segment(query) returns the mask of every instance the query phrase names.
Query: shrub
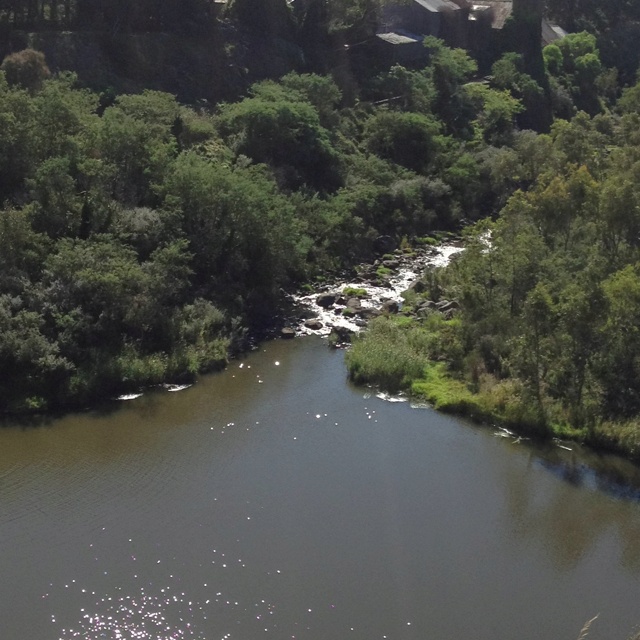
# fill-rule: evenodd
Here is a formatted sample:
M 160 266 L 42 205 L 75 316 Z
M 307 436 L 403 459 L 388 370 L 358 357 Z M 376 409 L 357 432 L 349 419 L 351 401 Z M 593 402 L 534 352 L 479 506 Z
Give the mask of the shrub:
M 40 90 L 44 81 L 52 75 L 46 63 L 45 57 L 43 53 L 32 49 L 26 49 L 9 55 L 5 58 L 0 66 L 0 70 L 3 70 L 10 85 L 17 85 L 21 86 L 32 94 Z

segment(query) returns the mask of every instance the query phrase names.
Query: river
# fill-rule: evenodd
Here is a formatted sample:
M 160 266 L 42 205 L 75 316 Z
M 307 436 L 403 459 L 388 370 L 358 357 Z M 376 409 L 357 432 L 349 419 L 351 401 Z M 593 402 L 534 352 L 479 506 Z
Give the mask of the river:
M 13 426 L 0 430 L 0 634 L 1 640 L 179 640 L 336 639 L 443 640 L 576 640 L 584 621 L 600 613 L 588 638 L 625 639 L 640 619 L 640 476 L 634 466 L 614 458 L 495 437 L 491 428 L 473 426 L 427 409 L 385 401 L 347 383 L 342 352 L 329 350 L 320 338 L 271 342 L 225 370 L 179 393 L 155 392 L 90 413 L 63 417 L 37 427 Z

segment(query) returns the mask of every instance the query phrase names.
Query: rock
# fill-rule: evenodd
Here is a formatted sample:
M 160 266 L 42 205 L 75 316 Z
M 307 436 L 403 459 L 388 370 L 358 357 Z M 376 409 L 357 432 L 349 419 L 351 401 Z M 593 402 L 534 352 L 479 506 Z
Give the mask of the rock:
M 290 327 L 285 327 L 281 329 L 281 337 L 284 339 L 292 339 L 295 337 L 296 333 L 294 329 Z
M 434 301 L 430 300 L 426 300 L 417 305 L 417 310 L 421 311 L 422 310 L 432 310 L 436 309 L 436 304 Z
M 382 312 L 389 314 L 395 314 L 399 312 L 399 302 L 391 300 L 389 301 L 385 301 L 382 305 Z
M 440 312 L 444 313 L 457 310 L 459 306 L 458 302 L 454 300 L 452 301 L 444 300 L 439 302 L 435 306 Z
M 361 309 L 362 307 L 362 303 L 360 299 L 355 297 L 351 297 L 353 298 L 349 298 L 346 302 L 346 307 L 350 309 L 357 310 Z
M 323 328 L 323 323 L 316 319 L 310 319 L 305 322 L 304 325 L 306 328 L 317 331 Z
M 332 332 L 337 338 L 339 342 L 351 342 L 351 337 L 353 333 L 351 329 L 341 326 L 332 326 Z
M 379 316 L 383 313 L 380 310 L 372 307 L 363 307 L 358 312 L 358 316 L 363 319 L 368 320 Z
M 324 293 L 319 295 L 316 299 L 316 304 L 324 308 L 328 308 L 332 306 L 335 302 L 337 297 L 334 293 Z
M 395 259 L 390 259 L 388 260 L 384 260 L 382 263 L 383 266 L 390 269 L 397 269 L 400 265 L 400 261 Z
M 391 236 L 385 235 L 377 237 L 374 243 L 374 252 L 381 254 L 390 253 L 394 251 L 397 246 L 397 243 Z
M 302 310 L 299 315 L 300 319 L 305 320 L 311 319 L 315 319 L 317 317 L 316 313 L 313 309 L 309 308 L 305 309 L 302 309 Z
M 416 293 L 422 293 L 426 290 L 426 286 L 424 282 L 420 279 L 414 281 L 409 284 L 408 289 L 409 291 L 413 291 Z

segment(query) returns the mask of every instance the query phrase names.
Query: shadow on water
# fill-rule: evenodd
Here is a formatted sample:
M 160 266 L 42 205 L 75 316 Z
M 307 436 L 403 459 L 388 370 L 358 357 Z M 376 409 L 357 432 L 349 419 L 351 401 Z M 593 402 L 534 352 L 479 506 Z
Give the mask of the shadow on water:
M 107 399 L 89 408 L 70 407 L 72 408 L 55 410 L 44 413 L 35 412 L 31 413 L 18 413 L 0 414 L 0 429 L 19 429 L 24 430 L 53 427 L 62 420 L 71 416 L 85 415 L 91 417 L 108 417 L 114 415 L 123 408 L 123 401 L 116 399 Z M 145 393 L 160 391 L 156 389 L 148 389 Z
M 571 451 L 561 450 L 553 445 L 538 448 L 535 463 L 561 480 L 575 487 L 592 491 L 598 491 L 618 500 L 640 503 L 640 468 L 633 463 L 609 454 L 599 454 L 581 448 L 578 453 Z

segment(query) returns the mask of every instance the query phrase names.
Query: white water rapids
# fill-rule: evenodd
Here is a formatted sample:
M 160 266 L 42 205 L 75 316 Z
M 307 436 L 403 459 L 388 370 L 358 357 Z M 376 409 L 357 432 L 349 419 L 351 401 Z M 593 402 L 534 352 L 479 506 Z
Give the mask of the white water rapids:
M 295 327 L 298 334 L 327 336 L 336 328 L 355 333 L 359 332 L 365 324 L 361 318 L 341 315 L 345 305 L 338 304 L 325 308 L 317 304 L 316 300 L 321 293 L 334 292 L 338 294 L 349 288 L 366 290 L 367 294 L 362 300 L 362 308 L 380 309 L 384 302 L 395 301 L 401 306 L 403 302 L 402 294 L 409 288 L 410 284 L 421 277 L 427 269 L 446 266 L 454 255 L 462 251 L 462 247 L 454 244 L 444 244 L 437 247 L 431 247 L 421 250 L 409 258 L 400 254 L 396 254 L 401 263 L 396 271 L 385 279 L 384 284 L 375 284 L 364 278 L 352 281 L 341 281 L 309 294 L 293 296 L 293 301 L 308 311 L 307 316 L 319 321 L 323 326 L 317 330 L 305 326 L 305 319 Z

